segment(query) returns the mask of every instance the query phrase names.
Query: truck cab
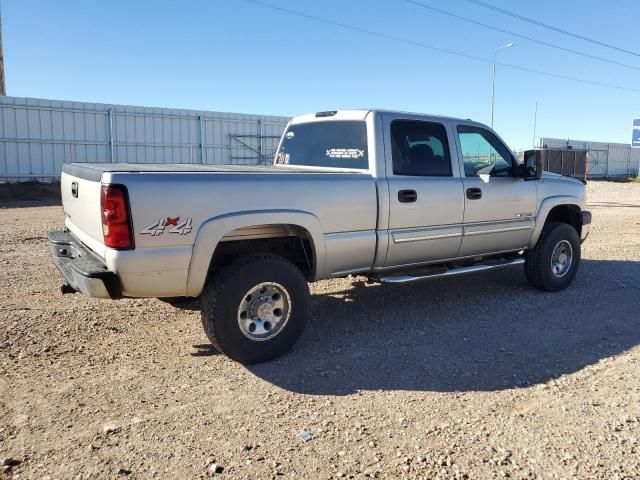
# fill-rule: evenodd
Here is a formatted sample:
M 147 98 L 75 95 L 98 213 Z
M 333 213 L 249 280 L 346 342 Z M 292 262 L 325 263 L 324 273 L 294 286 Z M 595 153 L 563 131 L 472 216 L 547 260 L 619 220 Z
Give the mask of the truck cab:
M 534 246 L 543 226 L 535 218 L 545 216 L 555 207 L 562 205 L 564 210 L 563 218 L 570 218 L 584 240 L 589 232 L 580 215 L 585 201 L 585 189 L 581 182 L 565 177 L 542 174 L 541 168 L 531 165 L 527 173 L 503 140 L 487 126 L 468 120 L 403 112 L 358 110 L 322 112 L 292 119 L 283 136 L 274 163 L 281 165 L 319 165 L 368 171 L 375 180 L 378 194 L 377 243 L 373 271 L 396 270 L 449 260 L 492 255 L 522 250 Z M 318 160 L 305 150 L 302 162 L 288 152 L 304 150 L 296 142 L 315 147 L 301 135 L 296 135 L 300 129 L 305 133 L 313 130 L 315 139 L 326 131 L 330 144 L 350 145 L 351 149 L 343 148 L 345 157 L 364 151 L 360 158 L 330 158 L 328 153 Z

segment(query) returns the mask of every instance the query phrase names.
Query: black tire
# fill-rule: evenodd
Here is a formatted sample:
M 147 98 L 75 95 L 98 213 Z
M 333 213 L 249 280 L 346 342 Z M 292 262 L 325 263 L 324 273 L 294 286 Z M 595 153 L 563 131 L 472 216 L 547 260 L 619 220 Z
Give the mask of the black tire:
M 308 316 L 310 294 L 307 281 L 301 271 L 287 259 L 271 254 L 256 254 L 242 257 L 209 277 L 201 297 L 202 306 L 201 313 L 203 327 L 208 338 L 216 349 L 233 359 L 244 364 L 253 364 L 268 361 L 280 356 L 290 350 L 303 332 Z M 249 338 L 240 327 L 239 316 L 239 307 L 249 289 L 266 282 L 272 282 L 284 288 L 290 300 L 290 310 L 285 323 L 273 337 L 259 341 Z
M 577 272 L 581 256 L 581 247 L 579 235 L 575 229 L 569 224 L 557 222 L 548 222 L 543 229 L 535 247 L 526 253 L 525 271 L 527 279 L 531 285 L 542 291 L 555 292 L 565 289 L 571 284 Z M 564 241 L 571 245 L 571 262 L 568 268 L 560 275 L 554 273 L 552 266 L 552 257 L 555 247 Z

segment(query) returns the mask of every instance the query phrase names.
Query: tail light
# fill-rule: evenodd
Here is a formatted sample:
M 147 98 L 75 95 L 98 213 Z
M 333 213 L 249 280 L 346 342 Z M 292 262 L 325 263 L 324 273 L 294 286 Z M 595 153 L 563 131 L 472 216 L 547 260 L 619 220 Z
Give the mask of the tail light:
M 127 194 L 125 187 L 120 185 L 103 185 L 101 191 L 101 210 L 104 244 L 108 247 L 116 249 L 133 249 L 133 244 L 132 232 L 130 227 L 129 208 Z

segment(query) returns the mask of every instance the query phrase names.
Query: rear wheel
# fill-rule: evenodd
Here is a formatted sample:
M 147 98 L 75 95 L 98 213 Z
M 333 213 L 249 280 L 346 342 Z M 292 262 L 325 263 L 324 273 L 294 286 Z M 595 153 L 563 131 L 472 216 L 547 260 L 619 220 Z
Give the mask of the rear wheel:
M 308 316 L 309 296 L 308 285 L 305 278 L 298 268 L 286 259 L 272 254 L 258 254 L 242 257 L 210 277 L 202 295 L 202 324 L 209 339 L 218 350 L 239 362 L 249 364 L 267 361 L 282 355 L 292 347 L 302 333 Z
M 549 222 L 544 227 L 536 246 L 526 254 L 525 272 L 528 281 L 535 287 L 541 290 L 554 292 L 562 290 L 570 285 L 576 274 L 581 256 L 581 248 L 579 236 L 576 230 L 569 224 L 557 222 Z

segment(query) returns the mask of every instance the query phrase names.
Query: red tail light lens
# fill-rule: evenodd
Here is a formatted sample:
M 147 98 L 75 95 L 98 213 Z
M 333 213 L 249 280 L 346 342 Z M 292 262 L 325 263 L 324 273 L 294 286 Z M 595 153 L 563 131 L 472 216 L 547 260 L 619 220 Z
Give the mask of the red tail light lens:
M 101 192 L 101 202 L 102 222 L 104 242 L 107 247 L 118 249 L 129 249 L 133 248 L 133 243 L 130 225 L 129 212 L 126 189 L 120 185 L 103 185 Z

